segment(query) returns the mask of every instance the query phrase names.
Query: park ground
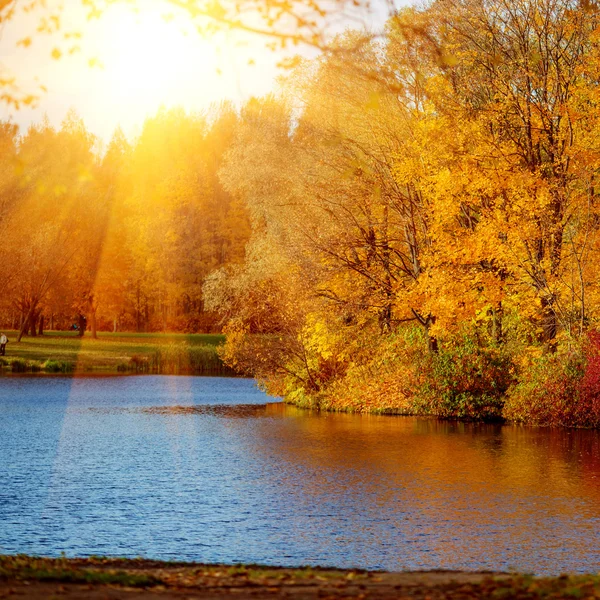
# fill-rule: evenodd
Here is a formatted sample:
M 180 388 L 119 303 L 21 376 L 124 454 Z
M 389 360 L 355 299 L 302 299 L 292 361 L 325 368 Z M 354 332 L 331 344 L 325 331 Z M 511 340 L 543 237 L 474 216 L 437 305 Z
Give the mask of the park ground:
M 234 566 L 158 562 L 141 559 L 112 559 L 97 557 L 82 559 L 53 559 L 0 556 L 0 598 L 33 598 L 81 600 L 152 599 L 214 599 L 229 595 L 241 598 L 288 598 L 297 600 L 345 598 L 459 600 L 491 598 L 506 599 L 600 598 L 600 576 L 565 576 L 550 578 L 535 578 L 530 576 L 510 574 L 468 573 L 445 571 L 392 573 L 310 568 L 297 569 L 238 565 Z
M 185 373 L 200 374 L 222 374 L 223 366 L 216 353 L 216 347 L 224 341 L 224 336 L 215 334 L 139 333 L 98 333 L 98 339 L 93 339 L 88 334 L 81 338 L 74 332 L 48 332 L 41 336 L 23 338 L 21 342 L 16 342 L 17 332 L 7 332 L 9 340 L 6 350 L 6 356 L 1 359 L 4 372 L 72 372 L 76 371 Z

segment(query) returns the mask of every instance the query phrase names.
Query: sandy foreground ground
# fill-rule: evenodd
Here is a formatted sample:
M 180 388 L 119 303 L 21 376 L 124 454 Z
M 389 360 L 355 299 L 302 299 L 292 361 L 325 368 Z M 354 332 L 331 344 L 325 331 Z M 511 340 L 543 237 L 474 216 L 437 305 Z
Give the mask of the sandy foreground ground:
M 527 576 L 485 573 L 469 573 L 442 571 L 428 572 L 391 573 L 304 568 L 294 569 L 248 566 L 227 566 L 97 558 L 87 559 L 45 559 L 26 557 L 0 557 L 0 597 L 13 599 L 30 598 L 77 600 L 116 600 L 221 599 L 225 596 L 259 599 L 287 598 L 294 600 L 351 598 L 364 599 L 439 599 L 506 598 L 600 598 L 600 576 L 581 576 L 540 579 Z

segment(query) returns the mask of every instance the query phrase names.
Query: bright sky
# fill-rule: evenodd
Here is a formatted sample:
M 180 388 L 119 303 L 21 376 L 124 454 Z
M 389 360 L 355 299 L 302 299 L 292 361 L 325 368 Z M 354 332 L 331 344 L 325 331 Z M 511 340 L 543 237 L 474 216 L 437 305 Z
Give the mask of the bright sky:
M 114 5 L 99 19 L 87 20 L 88 9 L 83 8 L 81 0 L 62 0 L 65 9 L 62 13 L 60 31 L 51 35 L 35 33 L 41 17 L 52 12 L 26 14 L 21 10 L 28 2 L 16 0 L 16 17 L 4 25 L 0 41 L 1 65 L 15 74 L 24 90 L 38 88 L 41 83 L 48 88 L 37 108 L 16 109 L 0 104 L 0 119 L 12 119 L 23 128 L 47 115 L 51 123 L 58 126 L 72 107 L 82 116 L 89 130 L 107 141 L 119 124 L 129 136 L 137 134 L 146 117 L 155 113 L 161 105 L 166 107 L 181 106 L 190 111 L 205 110 L 212 103 L 227 99 L 239 104 L 250 97 L 263 95 L 274 88 L 277 76 L 283 72 L 275 66 L 282 56 L 265 48 L 265 39 L 239 33 L 219 33 L 210 39 L 203 39 L 182 14 L 166 21 L 165 16 L 174 13 L 163 0 L 138 0 L 138 12 L 123 4 Z M 70 31 L 83 31 L 82 39 L 64 38 Z M 59 60 L 52 57 L 54 47 L 63 53 Z M 25 47 L 17 42 L 30 37 L 31 45 Z M 89 67 L 89 60 L 98 60 L 101 66 Z M 70 54 L 72 47 L 81 48 Z

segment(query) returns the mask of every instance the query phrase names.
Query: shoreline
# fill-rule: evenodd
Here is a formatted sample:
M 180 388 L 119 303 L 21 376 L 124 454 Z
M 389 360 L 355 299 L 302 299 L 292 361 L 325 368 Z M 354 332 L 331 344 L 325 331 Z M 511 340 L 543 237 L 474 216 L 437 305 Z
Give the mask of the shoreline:
M 13 340 L 14 332 L 9 332 L 9 343 L 6 349 L 6 355 L 0 357 L 0 374 L 16 373 L 21 374 L 60 374 L 69 375 L 87 373 L 116 374 L 146 374 L 234 376 L 233 370 L 224 365 L 217 352 L 217 347 L 224 342 L 224 336 L 219 334 L 143 333 L 132 333 L 126 332 L 114 333 L 100 332 L 96 340 L 88 335 L 80 337 L 70 332 L 48 331 L 35 337 L 26 337 L 19 343 Z
M 218 598 L 227 595 L 261 597 L 328 598 L 421 598 L 458 600 L 469 598 L 510 597 L 528 598 L 597 597 L 600 593 L 600 575 L 563 575 L 555 577 L 535 577 L 528 575 L 496 572 L 426 571 L 387 572 L 317 567 L 294 568 L 259 565 L 232 565 L 158 561 L 147 559 L 128 559 L 101 557 L 77 558 L 45 558 L 26 556 L 0 556 L 0 599 L 12 595 L 30 598 L 121 598 L 135 592 L 137 598 Z
M 351 415 L 367 417 L 371 416 L 380 417 L 407 417 L 455 423 L 524 427 L 538 429 L 548 429 L 594 431 L 600 431 L 598 428 L 588 427 L 531 423 L 503 418 L 481 418 L 437 415 L 428 413 L 409 412 L 401 409 L 392 409 L 352 410 L 346 408 L 307 406 L 296 402 L 283 399 L 277 401 L 274 396 L 267 396 L 273 400 L 265 404 L 286 406 L 309 413 L 322 413 L 328 415 Z M 254 379 L 242 374 L 202 374 L 190 372 L 175 372 L 121 371 L 108 369 L 101 367 L 94 369 L 77 369 L 65 372 L 31 371 L 15 371 L 5 368 L 0 364 L 0 382 L 3 378 L 12 379 L 52 379 L 56 378 L 73 379 L 87 379 L 145 377 L 151 376 L 158 377 L 186 377 L 228 379 Z

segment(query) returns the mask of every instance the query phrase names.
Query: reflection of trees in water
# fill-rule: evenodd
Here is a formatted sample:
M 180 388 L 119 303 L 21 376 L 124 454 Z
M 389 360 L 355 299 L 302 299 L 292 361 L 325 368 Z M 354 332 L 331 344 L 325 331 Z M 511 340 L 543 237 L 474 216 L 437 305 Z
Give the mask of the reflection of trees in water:
M 525 427 L 508 425 L 449 421 L 424 417 L 400 417 L 342 414 L 322 414 L 282 405 L 276 409 L 295 421 L 307 435 L 304 440 L 306 446 L 299 456 L 328 464 L 332 467 L 363 464 L 373 471 L 382 471 L 388 475 L 405 472 L 426 472 L 447 483 L 456 480 L 457 474 L 461 474 L 461 483 L 467 484 L 482 480 L 483 473 L 489 485 L 531 488 L 537 493 L 541 489 L 550 491 L 554 489 L 562 495 L 579 495 L 583 488 L 600 498 L 600 433 L 595 431 Z M 286 446 L 281 449 L 284 455 L 295 447 Z
M 523 557 L 544 569 L 579 556 L 585 562 L 599 536 L 592 526 L 600 505 L 600 435 L 596 432 L 541 429 L 490 424 L 454 422 L 422 418 L 309 413 L 289 406 L 271 409 L 272 417 L 283 416 L 275 428 L 265 420 L 253 435 L 251 452 L 275 458 L 281 477 L 277 484 L 292 488 L 297 509 L 306 513 L 355 519 L 356 535 L 365 541 L 371 535 L 408 556 L 429 556 L 439 566 L 471 565 L 469 556 L 496 561 L 496 565 L 505 564 L 509 557 L 515 564 L 523 564 Z M 314 507 L 313 513 L 307 511 L 308 504 Z

